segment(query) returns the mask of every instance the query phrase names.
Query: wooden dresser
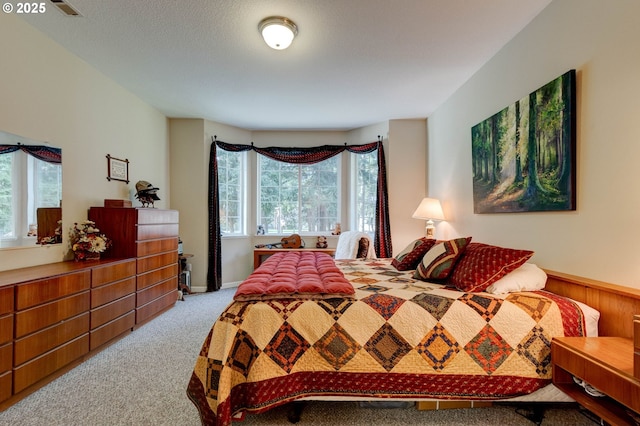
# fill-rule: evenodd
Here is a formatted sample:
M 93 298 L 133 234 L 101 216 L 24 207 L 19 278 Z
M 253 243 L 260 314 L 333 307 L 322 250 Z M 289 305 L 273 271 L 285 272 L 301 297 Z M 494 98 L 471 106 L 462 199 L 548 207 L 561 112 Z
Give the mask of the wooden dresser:
M 95 222 L 97 227 L 113 241 L 112 247 L 105 253 L 105 257 L 136 258 L 136 324 L 140 324 L 176 302 L 178 285 L 178 243 L 179 215 L 178 211 L 149 208 L 120 208 L 92 207 L 89 211 L 89 219 Z
M 136 272 L 136 259 L 112 259 L 86 262 L 62 262 L 0 272 L 0 410 L 27 395 L 84 360 L 93 351 L 99 350 L 109 342 L 134 328 L 135 324 Z
M 113 245 L 99 261 L 75 262 L 62 262 L 0 272 L 0 411 L 59 376 L 135 327 L 174 305 L 177 301 L 178 279 L 178 212 L 174 210 L 93 207 L 89 212 L 89 219 L 95 221 L 98 228 L 113 241 Z
M 7 399 L 12 395 L 13 367 L 13 347 L 14 295 L 14 286 L 0 287 L 0 402 Z
M 136 279 L 136 259 L 130 259 L 109 265 L 92 268 L 91 283 L 90 337 L 90 349 L 94 350 L 113 338 L 134 327 L 135 321 Z

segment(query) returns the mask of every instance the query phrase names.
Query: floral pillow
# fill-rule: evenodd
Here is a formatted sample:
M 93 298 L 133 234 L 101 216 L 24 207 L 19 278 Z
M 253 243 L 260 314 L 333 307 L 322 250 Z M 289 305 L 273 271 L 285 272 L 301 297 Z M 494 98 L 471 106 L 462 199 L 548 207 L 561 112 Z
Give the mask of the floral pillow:
M 453 269 L 457 262 L 464 252 L 467 246 L 471 242 L 471 237 L 465 237 L 437 243 L 424 255 L 417 267 L 413 277 L 422 280 L 441 280 L 447 278 Z
M 453 285 L 461 291 L 470 292 L 482 292 L 499 279 L 518 268 L 530 259 L 534 255 L 534 251 L 507 248 L 480 243 L 470 243 L 464 254 L 460 259 L 449 279 L 449 283 Z
M 407 246 L 404 250 L 394 257 L 392 264 L 396 269 L 401 271 L 415 269 L 427 251 L 429 251 L 436 243 L 435 239 L 421 238 L 415 240 Z

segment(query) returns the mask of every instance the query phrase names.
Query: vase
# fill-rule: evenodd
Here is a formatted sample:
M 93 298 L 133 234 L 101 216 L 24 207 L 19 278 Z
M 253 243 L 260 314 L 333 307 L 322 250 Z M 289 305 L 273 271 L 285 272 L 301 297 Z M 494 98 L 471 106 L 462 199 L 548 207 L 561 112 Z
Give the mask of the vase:
M 81 261 L 95 260 L 99 260 L 100 258 L 100 252 L 96 252 L 84 251 L 79 250 L 74 252 L 74 260 L 78 262 Z

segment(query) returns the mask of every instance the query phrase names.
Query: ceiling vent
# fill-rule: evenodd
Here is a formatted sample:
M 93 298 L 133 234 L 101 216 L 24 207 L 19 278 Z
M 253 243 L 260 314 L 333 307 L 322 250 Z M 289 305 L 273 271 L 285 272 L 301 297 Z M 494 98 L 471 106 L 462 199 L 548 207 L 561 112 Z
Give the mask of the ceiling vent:
M 65 15 L 70 16 L 83 16 L 64 0 L 50 0 L 54 5 L 55 6 Z

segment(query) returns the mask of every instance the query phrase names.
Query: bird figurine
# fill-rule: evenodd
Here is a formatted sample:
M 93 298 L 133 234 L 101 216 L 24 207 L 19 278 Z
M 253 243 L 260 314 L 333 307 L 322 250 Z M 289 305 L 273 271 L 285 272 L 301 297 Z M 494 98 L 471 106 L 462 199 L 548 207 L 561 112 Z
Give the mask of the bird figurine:
M 160 199 L 157 194 L 158 188 L 154 187 L 150 182 L 140 180 L 136 184 L 136 198 L 142 203 L 142 207 L 150 207 L 154 208 L 154 202 Z

